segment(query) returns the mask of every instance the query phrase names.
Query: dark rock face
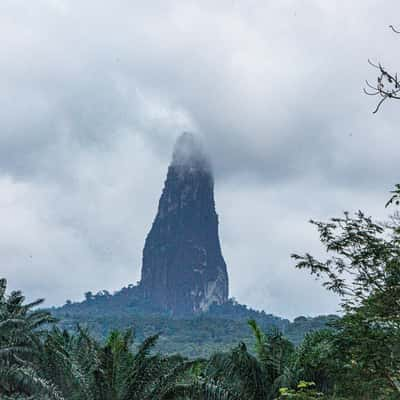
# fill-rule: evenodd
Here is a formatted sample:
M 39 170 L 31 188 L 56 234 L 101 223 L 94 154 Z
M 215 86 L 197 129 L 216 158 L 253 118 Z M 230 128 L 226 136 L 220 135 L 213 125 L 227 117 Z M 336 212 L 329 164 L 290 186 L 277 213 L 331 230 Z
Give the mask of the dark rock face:
M 212 303 L 222 304 L 228 300 L 228 279 L 226 267 L 221 251 L 218 233 L 218 217 L 215 210 L 213 188 L 214 184 L 210 164 L 199 141 L 192 134 L 184 133 L 178 140 L 175 146 L 172 163 L 169 167 L 166 181 L 159 203 L 158 212 L 146 240 L 143 252 L 142 276 L 140 285 L 146 298 L 156 305 L 175 314 L 183 314 L 207 310 Z

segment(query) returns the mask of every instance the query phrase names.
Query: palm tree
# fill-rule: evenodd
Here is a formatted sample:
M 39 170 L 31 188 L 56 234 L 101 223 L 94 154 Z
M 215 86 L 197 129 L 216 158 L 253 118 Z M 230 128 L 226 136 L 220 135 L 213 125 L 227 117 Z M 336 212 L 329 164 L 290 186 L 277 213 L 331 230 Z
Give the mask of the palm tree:
M 176 386 L 174 394 L 179 393 L 184 399 L 219 400 L 236 400 L 240 399 L 253 400 L 269 400 L 275 398 L 278 394 L 278 390 L 282 385 L 291 387 L 299 382 L 296 372 L 292 367 L 293 363 L 294 347 L 279 331 L 273 331 L 266 334 L 261 331 L 256 322 L 251 320 L 249 325 L 253 331 L 256 342 L 256 356 L 249 353 L 245 344 L 241 343 L 230 351 L 215 354 L 208 360 L 200 363 L 200 369 L 192 378 L 191 382 L 184 382 Z
M 274 398 L 277 394 L 279 388 L 283 386 L 294 387 L 299 380 L 298 372 L 295 366 L 295 350 L 293 345 L 289 340 L 285 338 L 281 332 L 276 329 L 272 329 L 269 333 L 262 332 L 255 320 L 250 320 L 248 323 L 253 332 L 256 341 L 255 348 L 260 366 L 263 372 L 268 388 L 268 398 Z
M 42 299 L 26 304 L 24 296 L 18 291 L 13 291 L 10 295 L 6 296 L 7 281 L 0 278 L 0 399 L 16 398 L 21 399 L 30 399 L 38 395 L 42 399 L 63 399 L 56 387 L 42 376 L 37 362 L 42 349 L 42 338 L 44 334 L 44 329 L 47 324 L 55 321 L 48 312 L 32 309 L 43 303 Z
M 37 400 L 124 400 L 160 400 L 171 396 L 175 386 L 183 381 L 184 376 L 194 363 L 184 360 L 180 357 L 166 357 L 152 353 L 159 335 L 146 338 L 136 351 L 132 352 L 133 336 L 131 331 L 121 332 L 116 331 L 111 333 L 105 343 L 98 342 L 87 331 L 78 326 L 77 332 L 72 334 L 55 327 L 50 331 L 51 326 L 56 320 L 46 311 L 33 309 L 43 303 L 42 299 L 26 304 L 24 296 L 18 290 L 6 295 L 7 281 L 0 278 L 0 400 Z
M 124 332 L 112 331 L 104 344 L 99 343 L 84 329 L 78 326 L 76 334 L 72 334 L 55 328 L 49 335 L 44 345 L 43 366 L 47 376 L 55 381 L 58 387 L 72 400 L 160 400 L 169 396 L 186 371 L 190 368 L 193 362 L 184 361 L 181 357 L 164 357 L 158 354 L 151 354 L 159 335 L 152 336 L 144 340 L 135 353 L 132 351 L 133 337 L 131 330 Z

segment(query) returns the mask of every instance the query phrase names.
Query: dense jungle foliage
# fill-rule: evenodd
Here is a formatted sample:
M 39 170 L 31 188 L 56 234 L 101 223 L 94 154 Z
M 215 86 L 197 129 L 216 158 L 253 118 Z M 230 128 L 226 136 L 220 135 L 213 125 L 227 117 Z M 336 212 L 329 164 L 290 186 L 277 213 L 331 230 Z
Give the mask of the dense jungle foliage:
M 161 333 L 155 348 L 165 354 L 171 354 L 178 353 L 189 358 L 202 357 L 210 357 L 214 352 L 228 350 L 240 341 L 244 342 L 250 349 L 254 348 L 255 340 L 247 326 L 247 320 L 254 319 L 263 330 L 268 332 L 272 329 L 278 329 L 293 343 L 297 345 L 301 343 L 307 333 L 325 328 L 328 323 L 338 318 L 334 315 L 311 317 L 300 316 L 291 321 L 260 311 L 253 310 L 244 305 L 238 303 L 233 299 L 222 305 L 212 305 L 210 310 L 199 315 L 192 315 L 173 317 L 159 310 L 153 310 L 146 306 L 136 294 L 136 287 L 128 287 L 122 289 L 113 295 L 102 292 L 89 296 L 81 303 L 67 303 L 62 307 L 49 310 L 59 321 L 58 326 L 70 332 L 74 331 L 77 324 L 88 329 L 95 338 L 102 341 L 114 330 L 120 330 L 133 329 L 135 333 L 135 345 L 149 336 Z
M 342 299 L 343 317 L 331 322 L 329 328 L 307 334 L 302 343 L 296 347 L 277 329 L 265 333 L 253 319 L 247 322 L 254 338 L 254 350 L 241 341 L 228 351 L 218 352 L 207 358 L 188 359 L 179 355 L 166 355 L 154 349 L 159 335 L 147 336 L 138 347 L 133 344 L 133 331 L 112 331 L 105 341 L 97 340 L 85 329 L 78 325 L 73 333 L 60 329 L 50 312 L 35 309 L 42 301 L 26 304 L 23 295 L 17 291 L 6 294 L 6 279 L 0 280 L 0 399 L 138 400 L 177 399 L 246 399 L 250 400 L 295 399 L 353 399 L 358 400 L 400 399 L 400 218 L 396 213 L 387 224 L 377 223 L 360 212 L 353 217 L 348 214 L 325 223 L 314 221 L 329 257 L 323 262 L 308 254 L 292 256 L 297 260 L 297 267 L 307 269 L 323 281 L 324 286 L 340 295 Z M 400 192 L 397 187 L 391 202 L 397 202 Z

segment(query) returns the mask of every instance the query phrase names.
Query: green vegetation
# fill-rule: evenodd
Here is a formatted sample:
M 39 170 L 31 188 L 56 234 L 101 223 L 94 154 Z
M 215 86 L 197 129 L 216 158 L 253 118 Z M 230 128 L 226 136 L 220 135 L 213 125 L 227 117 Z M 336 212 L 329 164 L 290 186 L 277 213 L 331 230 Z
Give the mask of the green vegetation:
M 320 234 L 321 242 L 325 245 L 329 258 L 324 261 L 317 260 L 309 254 L 292 256 L 298 260 L 297 268 L 309 269 L 311 273 L 322 279 L 324 287 L 341 295 L 344 317 L 335 323 L 337 331 L 331 341 L 326 342 L 337 352 L 340 362 L 337 367 L 337 379 L 341 381 L 343 387 L 352 388 L 353 395 L 366 398 L 365 391 L 372 398 L 390 398 L 391 393 L 400 398 L 400 315 L 399 311 L 400 287 L 400 220 L 398 214 L 394 215 L 389 223 L 377 223 L 359 211 L 353 218 L 346 212 L 342 218 L 334 218 L 326 223 L 312 221 L 317 227 Z
M 166 354 L 168 336 L 151 335 L 143 328 L 139 344 L 135 344 L 131 330 L 120 330 L 118 324 L 123 322 L 128 310 L 120 306 L 119 317 L 113 321 L 110 313 L 107 324 L 115 326 L 105 339 L 97 338 L 86 328 L 76 324 L 75 329 L 60 329 L 50 312 L 34 309 L 42 300 L 27 305 L 21 292 L 12 292 L 7 296 L 5 279 L 0 279 L 0 398 L 6 400 L 62 399 L 81 400 L 186 400 L 193 399 L 260 400 L 289 399 L 394 400 L 400 398 L 400 218 L 396 213 L 388 223 L 377 223 L 360 212 L 353 217 L 346 213 L 340 218 L 334 218 L 327 222 L 314 222 L 329 256 L 325 261 L 318 260 L 309 254 L 294 255 L 298 268 L 308 270 L 323 281 L 323 286 L 341 296 L 343 316 L 331 320 L 325 329 L 309 332 L 297 347 L 286 337 L 291 325 L 275 317 L 245 309 L 232 301 L 223 312 L 215 308 L 202 317 L 178 320 L 152 313 L 153 324 L 149 330 L 158 328 L 168 320 L 164 328 L 169 329 L 171 320 L 176 322 L 170 337 L 174 336 L 184 325 L 202 348 L 201 335 L 207 330 L 217 339 L 224 331 L 222 321 L 237 324 L 235 335 L 246 337 L 246 330 L 240 323 L 244 313 L 259 317 L 261 324 L 251 318 L 246 329 L 253 338 L 247 342 L 240 340 L 228 350 L 215 350 L 211 356 L 195 358 Z M 62 311 L 80 310 L 82 322 L 88 315 L 88 311 L 100 308 L 92 296 L 88 296 L 83 308 L 69 303 Z M 293 322 L 294 326 L 308 326 L 309 319 L 300 316 Z M 396 204 L 399 194 L 397 188 L 392 203 Z M 203 323 L 205 331 L 195 332 Z M 237 338 L 228 329 L 228 337 Z M 137 318 L 145 318 L 138 313 Z
M 250 349 L 254 349 L 254 338 L 247 326 L 247 321 L 253 318 L 265 332 L 277 329 L 296 345 L 300 344 L 307 333 L 325 328 L 328 323 L 338 319 L 338 316 L 298 317 L 292 322 L 272 315 L 250 309 L 231 300 L 226 304 L 219 306 L 214 305 L 208 312 L 200 315 L 175 318 L 155 310 L 150 310 L 143 306 L 139 307 L 137 299 L 133 303 L 127 300 L 124 304 L 119 298 L 120 292 L 105 299 L 103 295 L 93 296 L 91 300 L 80 303 L 67 304 L 61 308 L 51 310 L 52 314 L 60 319 L 59 328 L 73 332 L 78 324 L 88 329 L 99 340 L 103 340 L 115 329 L 122 330 L 131 329 L 135 332 L 136 344 L 151 335 L 160 334 L 156 349 L 161 351 L 165 354 L 173 354 L 178 353 L 189 358 L 202 357 L 210 357 L 214 352 L 228 350 L 242 340 Z M 133 298 L 131 289 L 125 287 L 123 299 Z

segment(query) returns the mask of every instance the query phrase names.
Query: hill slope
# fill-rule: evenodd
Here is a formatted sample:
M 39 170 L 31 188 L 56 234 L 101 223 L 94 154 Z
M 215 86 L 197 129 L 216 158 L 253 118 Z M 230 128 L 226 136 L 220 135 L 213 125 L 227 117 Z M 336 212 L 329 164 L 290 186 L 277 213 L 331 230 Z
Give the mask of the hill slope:
M 232 300 L 222 305 L 212 305 L 207 312 L 184 317 L 173 317 L 167 313 L 153 307 L 144 301 L 139 288 L 134 286 L 121 289 L 113 295 L 103 292 L 93 295 L 87 292 L 85 301 L 78 303 L 67 303 L 63 307 L 51 309 L 52 313 L 60 319 L 60 326 L 69 330 L 75 329 L 77 323 L 88 328 L 97 338 L 104 339 L 111 330 L 132 328 L 135 332 L 135 337 L 138 342 L 150 335 L 161 333 L 157 348 L 167 354 L 178 353 L 188 357 L 207 357 L 215 351 L 228 349 L 243 340 L 252 349 L 253 337 L 247 325 L 248 319 L 255 319 L 263 330 L 278 329 L 295 344 L 299 344 L 307 332 L 324 328 L 328 322 L 339 317 L 332 315 L 312 318 L 306 317 L 298 317 L 293 322 L 264 312 L 253 310 Z

